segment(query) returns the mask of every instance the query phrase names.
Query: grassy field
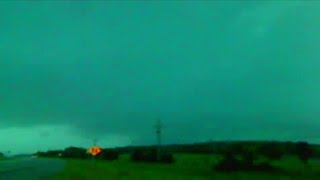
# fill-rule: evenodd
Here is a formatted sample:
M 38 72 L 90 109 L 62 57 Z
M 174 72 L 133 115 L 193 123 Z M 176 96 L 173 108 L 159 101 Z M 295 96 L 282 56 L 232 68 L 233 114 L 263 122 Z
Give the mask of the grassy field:
M 14 158 L 3 157 L 1 159 L 0 157 L 0 161 L 12 160 Z
M 220 159 L 217 157 L 206 155 L 175 155 L 177 162 L 174 164 L 169 165 L 163 164 L 156 164 L 134 163 L 130 162 L 128 156 L 121 156 L 121 159 L 113 162 L 103 161 L 73 160 L 69 160 L 64 171 L 52 178 L 52 180 L 75 179 L 81 180 L 88 179 L 92 180 L 99 179 L 110 179 L 114 180 L 121 179 L 154 180 L 160 179 L 163 180 L 183 180 L 187 179 L 198 180 L 214 179 L 229 180 L 268 180 L 320 180 L 320 162 L 316 161 L 317 160 L 310 161 L 310 167 L 306 169 L 304 165 L 300 161 L 293 157 L 287 157 L 280 161 L 274 163 L 276 167 L 280 167 L 285 171 L 277 174 L 257 173 L 247 173 L 243 172 L 235 173 L 220 173 L 212 171 L 211 167 Z

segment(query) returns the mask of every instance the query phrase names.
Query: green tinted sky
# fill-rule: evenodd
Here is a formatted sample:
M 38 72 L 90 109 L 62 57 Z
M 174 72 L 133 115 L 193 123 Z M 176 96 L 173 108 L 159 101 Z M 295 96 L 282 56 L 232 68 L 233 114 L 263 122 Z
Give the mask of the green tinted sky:
M 164 140 L 168 143 L 201 141 L 211 139 L 268 139 L 293 140 L 306 138 L 311 141 L 317 141 L 320 124 L 320 78 L 319 48 L 320 32 L 320 3 L 315 2 L 283 1 L 231 1 L 175 2 L 165 1 L 150 2 L 126 1 L 118 2 L 97 1 L 54 1 L 48 2 L 16 1 L 17 2 L 0 2 L 0 145 L 2 149 L 11 149 L 16 152 L 24 150 L 31 151 L 41 148 L 58 148 L 70 145 L 89 146 L 92 138 L 98 136 L 102 146 L 111 146 L 131 144 L 150 144 L 155 140 L 152 127 L 159 116 L 166 125 Z

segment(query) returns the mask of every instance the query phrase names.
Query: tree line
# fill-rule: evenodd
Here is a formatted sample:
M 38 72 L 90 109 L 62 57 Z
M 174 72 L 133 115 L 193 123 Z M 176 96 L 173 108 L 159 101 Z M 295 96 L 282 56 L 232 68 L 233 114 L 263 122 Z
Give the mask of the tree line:
M 213 168 L 214 170 L 223 171 L 253 170 L 256 171 L 270 171 L 275 169 L 271 165 L 271 161 L 281 160 L 285 155 L 295 156 L 305 164 L 308 164 L 309 159 L 314 158 L 320 158 L 320 146 L 312 145 L 306 142 L 278 142 L 274 141 L 266 142 L 246 142 L 226 142 L 202 143 L 183 145 L 167 145 L 161 147 L 161 153 L 159 153 L 156 146 L 150 146 L 111 148 L 104 148 L 101 153 L 96 156 L 95 159 L 113 161 L 118 160 L 121 155 L 129 153 L 131 161 L 137 163 L 141 162 L 154 163 L 173 163 L 176 161 L 174 155 L 179 153 L 198 154 L 203 154 L 220 155 L 221 159 Z M 87 149 L 79 147 L 69 147 L 63 150 L 53 150 L 45 152 L 37 152 L 35 155 L 42 157 L 55 157 L 66 158 L 89 159 L 93 158 L 87 151 Z M 263 161 L 257 164 L 256 161 L 263 159 Z

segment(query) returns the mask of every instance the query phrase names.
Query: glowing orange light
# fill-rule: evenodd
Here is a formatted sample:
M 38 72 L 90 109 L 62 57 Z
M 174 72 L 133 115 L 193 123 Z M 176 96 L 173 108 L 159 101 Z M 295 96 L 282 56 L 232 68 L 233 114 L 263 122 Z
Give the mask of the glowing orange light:
M 103 151 L 102 150 L 100 147 L 96 146 L 95 146 L 91 148 L 87 151 L 92 155 L 95 156 Z

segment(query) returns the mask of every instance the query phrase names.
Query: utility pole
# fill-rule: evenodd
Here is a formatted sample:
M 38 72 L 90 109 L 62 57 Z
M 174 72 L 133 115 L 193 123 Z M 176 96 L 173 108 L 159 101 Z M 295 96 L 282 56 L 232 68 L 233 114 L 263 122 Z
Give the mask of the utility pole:
M 97 144 L 97 138 L 94 138 L 93 141 L 93 146 L 96 146 Z
M 93 141 L 93 146 L 94 148 L 97 144 L 97 138 L 94 138 Z M 95 157 L 96 156 L 92 155 L 92 161 L 95 162 Z
M 158 145 L 157 150 L 158 150 L 157 154 L 157 160 L 160 160 L 161 147 L 162 139 L 162 132 L 163 126 L 160 119 L 158 119 L 156 125 L 155 125 L 157 140 L 157 147 Z

